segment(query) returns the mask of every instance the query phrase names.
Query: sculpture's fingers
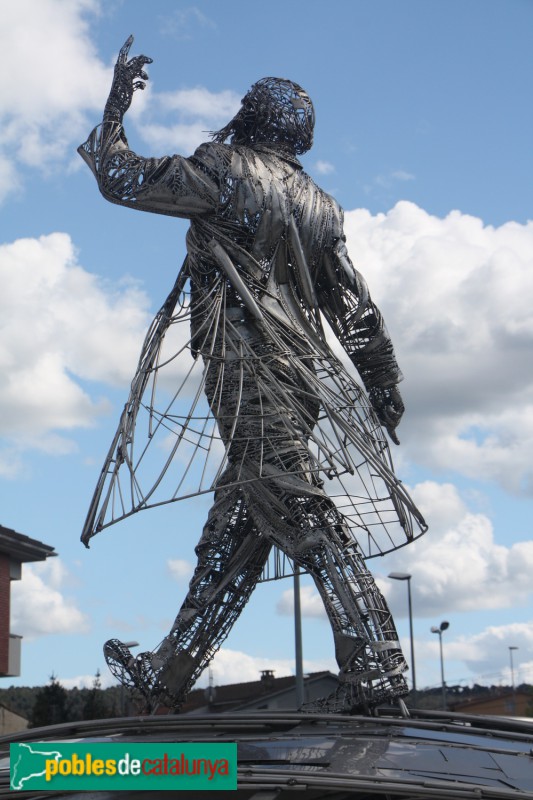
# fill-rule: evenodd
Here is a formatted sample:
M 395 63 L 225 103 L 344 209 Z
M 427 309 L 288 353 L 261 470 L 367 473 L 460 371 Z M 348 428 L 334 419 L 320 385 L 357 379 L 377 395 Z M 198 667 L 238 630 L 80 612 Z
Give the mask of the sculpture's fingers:
M 134 39 L 133 35 L 130 35 L 121 48 L 118 56 L 117 63 L 125 63 L 127 59 L 128 54 Z

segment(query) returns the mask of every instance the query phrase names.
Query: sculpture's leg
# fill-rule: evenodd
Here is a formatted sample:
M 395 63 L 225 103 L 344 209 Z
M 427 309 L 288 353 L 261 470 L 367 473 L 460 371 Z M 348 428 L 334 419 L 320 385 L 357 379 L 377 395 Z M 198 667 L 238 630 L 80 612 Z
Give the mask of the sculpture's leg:
M 199 543 L 196 549 L 198 563 L 190 583 L 189 590 L 170 632 L 154 653 L 143 653 L 134 658 L 126 652 L 122 654 L 121 675 L 112 669 L 131 689 L 136 689 L 144 696 L 148 711 L 162 703 L 172 710 L 179 708 L 191 687 L 217 651 L 242 611 L 260 577 L 271 547 L 271 542 L 259 535 L 250 516 L 242 493 L 237 489 L 222 489 L 217 492 Z M 108 653 L 117 659 L 121 645 L 114 640 L 108 646 Z
M 312 575 L 324 602 L 333 631 L 341 685 L 339 696 L 332 699 L 325 710 L 340 711 L 367 710 L 388 699 L 393 699 L 407 694 L 407 686 L 402 673 L 407 668 L 389 609 L 365 564 L 363 557 L 345 519 L 325 493 L 311 468 L 307 434 L 318 420 L 320 403 L 304 380 L 292 367 L 288 359 L 268 352 L 268 348 L 252 327 L 241 326 L 234 329 L 251 341 L 256 358 L 244 371 L 245 360 L 226 359 L 224 379 L 217 404 L 213 400 L 218 394 L 206 383 L 206 390 L 212 407 L 217 409 L 217 418 L 225 441 L 229 441 L 229 425 L 236 418 L 231 401 L 238 393 L 224 393 L 228 386 L 241 386 L 238 422 L 231 438 L 230 455 L 234 463 L 250 469 L 252 475 L 261 473 L 262 480 L 243 485 L 242 492 L 259 531 Z M 253 376 L 247 372 L 253 368 L 257 371 Z M 257 356 L 265 352 L 262 362 Z
M 409 691 L 402 673 L 407 669 L 390 611 L 354 542 L 344 545 L 341 534 L 328 532 L 327 540 L 302 555 L 301 563 L 313 577 L 323 600 L 332 627 L 339 670 L 340 689 L 326 706 L 334 711 L 367 711 L 386 700 L 404 696 Z
M 298 565 L 312 575 L 322 599 L 332 627 L 339 670 L 340 687 L 333 697 L 314 706 L 319 710 L 349 713 L 356 711 L 366 712 L 384 701 L 402 697 L 409 692 L 402 673 L 407 669 L 390 610 L 366 565 L 358 546 L 335 505 L 328 497 L 316 495 L 305 497 L 284 496 L 283 501 L 287 509 L 285 521 L 272 530 L 271 537 Z M 254 510 L 257 522 L 262 514 Z M 260 526 L 268 524 L 265 518 Z
M 265 482 L 255 489 L 254 520 L 249 513 L 249 489 L 219 489 L 197 549 L 198 563 L 187 595 L 171 631 L 155 653 L 144 653 L 134 659 L 118 642 L 108 643 L 108 662 L 114 673 L 128 685 L 143 693 L 150 711 L 161 701 L 174 710 L 180 706 L 190 688 L 216 652 L 244 607 L 260 576 L 272 543 L 276 544 L 314 578 L 332 627 L 339 670 L 340 688 L 332 697 L 316 703 L 313 710 L 343 713 L 366 712 L 387 699 L 394 700 L 408 693 L 403 674 L 406 666 L 389 609 L 365 564 L 357 545 L 332 501 L 324 495 L 290 497 L 271 482 Z M 287 515 L 273 520 L 264 511 L 270 502 L 285 505 Z M 111 659 L 116 659 L 118 670 L 113 670 Z

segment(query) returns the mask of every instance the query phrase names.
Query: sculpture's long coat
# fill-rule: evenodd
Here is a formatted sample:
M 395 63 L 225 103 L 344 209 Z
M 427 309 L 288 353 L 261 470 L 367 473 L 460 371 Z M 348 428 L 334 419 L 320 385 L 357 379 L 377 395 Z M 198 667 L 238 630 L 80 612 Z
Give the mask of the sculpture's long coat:
M 254 502 L 262 522 L 280 526 L 279 487 L 294 495 L 307 495 L 324 490 L 334 499 L 367 557 L 395 549 L 426 530 L 423 519 L 393 472 L 387 442 L 363 392 L 342 360 L 342 352 L 333 353 L 334 336 L 324 334 L 323 318 L 359 371 L 366 388 L 393 386 L 401 377 L 381 315 L 369 297 L 365 282 L 348 259 L 344 243 L 341 208 L 302 169 L 298 161 L 264 146 L 247 147 L 205 143 L 189 158 L 145 159 L 129 150 L 122 126 L 109 124 L 94 131 L 80 152 L 91 167 L 106 198 L 129 207 L 192 219 L 186 242 L 188 254 L 174 288 L 149 329 L 128 401 L 100 478 L 82 537 L 86 544 L 97 531 L 138 510 L 229 485 L 253 487 Z

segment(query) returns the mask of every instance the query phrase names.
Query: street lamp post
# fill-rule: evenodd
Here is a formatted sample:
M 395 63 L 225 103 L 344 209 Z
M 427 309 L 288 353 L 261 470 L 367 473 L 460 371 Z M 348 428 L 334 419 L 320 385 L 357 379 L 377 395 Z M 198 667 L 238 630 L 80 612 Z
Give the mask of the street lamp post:
M 446 687 L 444 673 L 443 645 L 442 642 L 442 634 L 449 626 L 449 622 L 445 621 L 442 621 L 439 627 L 432 627 L 431 632 L 439 635 L 440 653 L 441 676 L 442 694 L 442 707 L 445 711 L 447 706 L 446 699 Z
M 514 677 L 513 651 L 520 649 L 516 646 L 509 646 L 510 660 L 512 689 L 514 693 L 515 688 Z
M 516 712 L 516 700 L 515 691 L 514 670 L 513 655 L 513 651 L 520 649 L 516 646 L 509 646 L 510 661 L 511 673 L 512 697 L 512 702 L 513 714 L 517 713 Z
M 411 575 L 406 573 L 396 572 L 392 572 L 387 576 L 392 579 L 407 582 L 408 596 L 408 612 L 409 616 L 410 638 L 411 668 L 412 681 L 413 703 L 415 699 L 417 690 L 416 685 L 415 655 L 414 650 L 413 616 L 412 609 L 411 582 Z
M 295 668 L 296 708 L 300 709 L 304 702 L 303 658 L 302 634 L 301 611 L 300 578 L 300 570 L 296 564 L 294 572 L 294 604 L 295 626 Z

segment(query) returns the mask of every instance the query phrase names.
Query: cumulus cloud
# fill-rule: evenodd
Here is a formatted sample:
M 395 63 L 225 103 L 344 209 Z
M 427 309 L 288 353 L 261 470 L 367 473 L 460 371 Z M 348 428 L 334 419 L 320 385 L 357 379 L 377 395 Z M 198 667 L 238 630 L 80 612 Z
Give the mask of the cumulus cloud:
M 327 617 L 321 597 L 313 586 L 301 586 L 300 591 L 300 600 L 302 617 L 319 618 L 327 620 Z M 283 592 L 276 606 L 276 612 L 284 616 L 294 616 L 294 592 L 292 588 Z
M 73 106 L 79 108 L 80 89 L 85 89 L 83 102 L 90 98 L 95 105 L 99 99 L 99 81 L 102 77 L 102 65 L 95 56 L 95 49 L 89 35 L 89 16 L 98 12 L 101 4 L 96 0 L 43 0 L 36 5 L 29 0 L 20 0 L 15 4 L 10 4 L 3 9 L 2 50 L 12 65 L 14 81 L 4 81 L 1 87 L 3 106 L 34 121 L 50 119 L 60 112 L 69 113 Z M 46 59 L 41 62 L 34 57 L 46 54 Z M 51 78 L 43 81 L 43 68 Z M 77 70 L 65 69 L 69 66 L 76 66 Z
M 0 47 L 5 63 L 9 64 L 10 78 L 1 82 L 0 91 L 0 200 L 20 186 L 19 166 L 23 165 L 49 171 L 57 161 L 69 158 L 73 143 L 80 141 L 87 128 L 86 114 L 102 108 L 111 77 L 111 69 L 101 61 L 89 36 L 89 20 L 100 8 L 99 0 L 42 0 L 38 3 L 27 0 L 3 4 L 0 32 Z
M 91 424 L 107 407 L 105 401 L 92 399 L 80 385 L 79 379 L 99 380 L 116 385 L 126 384 L 131 378 L 149 316 L 147 312 L 148 299 L 133 282 L 113 287 L 80 267 L 71 238 L 65 233 L 55 233 L 36 239 L 24 239 L 0 246 L 0 317 L 2 321 L 2 336 L 0 340 L 0 432 L 9 442 L 3 461 L 8 464 L 16 461 L 12 442 L 56 452 L 69 447 L 57 432 Z M 108 346 L 109 341 L 115 342 L 112 351 Z
M 134 117 L 141 136 L 155 152 L 178 152 L 186 154 L 191 153 L 203 142 L 209 138 L 208 133 L 225 125 L 235 114 L 240 106 L 240 95 L 228 89 L 217 93 L 200 86 L 199 87 L 182 89 L 172 92 L 150 93 L 141 113 Z
M 527 603 L 533 591 L 531 576 L 533 572 L 533 541 L 516 542 L 510 546 L 499 545 L 495 540 L 492 523 L 486 515 L 469 511 L 453 484 L 442 485 L 429 481 L 420 484 L 413 489 L 413 497 L 429 523 L 429 532 L 412 546 L 403 549 L 388 558 L 388 571 L 400 571 L 412 574 L 412 594 L 417 616 L 436 616 L 442 613 L 476 611 L 479 607 L 479 598 L 483 597 L 483 607 L 489 609 L 516 607 Z M 398 581 L 389 580 L 378 582 L 393 607 L 403 608 L 406 589 Z
M 58 682 L 67 690 L 75 688 L 81 689 L 84 688 L 90 689 L 94 687 L 95 675 L 83 674 L 70 678 L 59 675 L 57 677 Z M 117 682 L 113 675 L 106 670 L 99 677 L 101 688 L 106 689 L 112 686 L 116 686 Z
M 167 562 L 167 567 L 173 579 L 180 583 L 188 581 L 192 575 L 193 567 L 191 563 L 183 559 L 169 559 Z
M 9 194 L 17 194 L 21 187 L 21 181 L 14 163 L 7 157 L 1 153 L 1 142 L 0 145 L 0 205 Z
M 11 594 L 12 598 L 11 617 L 12 630 L 30 640 L 48 634 L 76 634 L 88 632 L 89 626 L 88 619 L 76 606 L 72 600 L 63 593 L 64 586 L 68 583 L 68 573 L 61 561 L 56 558 L 31 565 L 23 565 L 21 580 L 12 583 Z
M 214 683 L 220 685 L 260 680 L 261 671 L 266 669 L 274 670 L 276 678 L 294 674 L 294 659 L 274 659 L 270 657 L 252 656 L 243 652 L 225 648 L 221 648 L 212 661 L 210 667 Z M 338 670 L 333 659 L 324 659 L 322 660 L 304 660 L 304 669 L 305 673 L 327 670 L 331 670 L 336 674 Z M 198 682 L 197 686 L 207 686 L 209 679 L 209 670 L 205 670 Z
M 455 470 L 469 477 L 495 480 L 510 491 L 531 493 L 533 486 L 530 455 L 533 444 L 533 362 L 530 357 L 533 341 L 533 317 L 530 300 L 533 293 L 533 224 L 507 223 L 497 228 L 485 226 L 479 219 L 454 211 L 443 219 L 431 215 L 411 202 L 402 201 L 386 214 L 373 215 L 362 209 L 346 213 L 346 230 L 351 256 L 368 280 L 372 294 L 384 312 L 406 379 L 402 387 L 409 408 L 401 427 L 402 453 L 417 463 L 444 470 Z
M 446 661 L 462 662 L 470 674 L 470 680 L 483 685 L 499 683 L 510 685 L 514 677 L 514 684 L 533 683 L 533 620 L 529 621 L 490 626 L 478 633 L 471 633 L 454 637 L 452 632 L 453 628 L 446 632 Z M 422 666 L 422 673 L 431 674 L 429 664 L 434 675 L 434 665 L 438 663 L 440 654 L 438 636 L 431 639 L 416 641 L 416 659 Z M 511 674 L 509 646 L 517 647 L 513 660 L 514 675 Z

